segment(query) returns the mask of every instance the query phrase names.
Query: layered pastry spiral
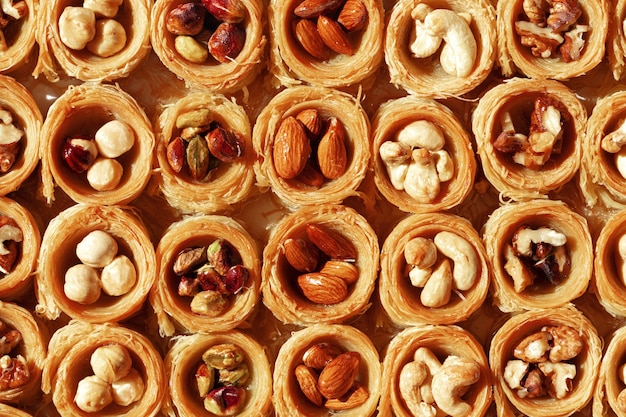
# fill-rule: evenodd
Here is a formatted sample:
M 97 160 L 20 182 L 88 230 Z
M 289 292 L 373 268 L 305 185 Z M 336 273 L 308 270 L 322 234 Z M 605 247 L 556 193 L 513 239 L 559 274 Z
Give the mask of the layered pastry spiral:
M 39 2 L 31 0 L 20 0 L 18 1 L 8 1 L 2 4 L 3 19 L 2 28 L 0 28 L 0 73 L 8 73 L 20 69 L 30 59 L 36 39 L 38 25 L 37 20 Z
M 626 212 L 620 210 L 608 220 L 602 228 L 595 244 L 593 285 L 595 294 L 603 308 L 612 315 L 620 317 L 626 317 L 626 303 L 623 296 L 626 276 L 624 269 L 624 258 L 626 254 L 626 241 L 624 237 L 626 233 Z
M 626 391 L 624 391 L 626 386 L 624 371 L 624 356 L 626 352 L 624 350 L 626 334 L 626 328 L 619 328 L 607 337 L 594 394 L 592 412 L 593 417 L 608 416 L 614 416 L 621 417 L 626 415 Z

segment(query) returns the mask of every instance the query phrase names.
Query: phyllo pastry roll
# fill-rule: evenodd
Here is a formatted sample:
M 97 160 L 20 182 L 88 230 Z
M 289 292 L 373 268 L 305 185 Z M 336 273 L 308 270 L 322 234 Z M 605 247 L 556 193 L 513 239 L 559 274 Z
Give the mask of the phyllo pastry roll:
M 43 73 L 48 81 L 57 82 L 62 78 L 62 71 L 68 76 L 84 81 L 112 81 L 129 76 L 144 60 L 150 51 L 150 13 L 153 2 L 146 0 L 114 0 L 105 2 L 94 0 L 73 1 L 67 0 L 42 1 L 37 30 L 37 40 L 40 47 L 39 58 L 33 74 L 36 78 Z
M 503 75 L 509 77 L 519 72 L 531 78 L 565 80 L 586 74 L 599 64 L 604 56 L 609 23 L 609 0 L 567 0 L 548 0 L 543 2 L 516 0 L 497 3 L 497 18 L 498 56 Z
M 47 329 L 41 325 L 28 310 L 16 304 L 5 302 L 0 302 L 0 366 L 2 370 L 2 378 L 0 378 L 0 401 L 5 404 L 29 406 L 41 399 L 41 377 L 47 353 L 48 339 Z
M 0 416 L 5 417 L 31 417 L 31 414 L 28 413 L 22 410 L 8 405 L 2 404 L 0 402 Z
M 327 203 L 340 203 L 348 197 L 358 195 L 357 189 L 361 183 L 369 166 L 370 152 L 369 138 L 370 134 L 369 118 L 360 104 L 353 96 L 340 91 L 321 87 L 299 86 L 283 90 L 271 99 L 258 116 L 253 131 L 254 146 L 259 158 L 255 166 L 258 185 L 268 187 L 287 205 L 291 207 Z
M 575 175 L 581 164 L 582 143 L 587 121 L 587 111 L 576 94 L 563 84 L 552 80 L 532 80 L 515 78 L 491 88 L 480 100 L 472 116 L 472 127 L 485 176 L 503 196 L 516 200 L 534 198 L 542 196 L 563 186 Z
M 586 199 L 587 205 L 593 206 L 599 202 L 608 207 L 626 208 L 626 146 L 622 146 L 626 143 L 626 93 L 619 91 L 598 99 L 589 117 L 583 144 L 583 156 L 580 179 L 580 186 Z
M 49 320 L 57 319 L 63 313 L 72 318 L 91 323 L 118 322 L 131 317 L 141 309 L 155 280 L 156 264 L 154 248 L 147 230 L 138 214 L 128 209 L 95 205 L 75 205 L 63 211 L 51 220 L 43 236 L 36 279 L 37 312 Z
M 161 335 L 170 336 L 177 332 L 223 331 L 232 329 L 243 323 L 252 312 L 258 301 L 261 289 L 260 253 L 255 240 L 241 224 L 229 217 L 213 215 L 203 215 L 194 217 L 189 217 L 171 225 L 161 238 L 156 249 L 158 278 L 151 294 L 151 303 L 156 313 Z
M 584 408 L 591 400 L 598 375 L 602 353 L 601 341 L 594 326 L 582 313 L 571 306 L 529 311 L 510 317 L 493 336 L 489 352 L 489 361 L 495 382 L 494 391 L 497 413 L 498 417 L 524 415 L 538 417 L 562 417 L 569 416 Z
M 0 25 L 0 73 L 8 72 L 17 69 L 28 61 L 36 41 L 37 25 L 36 15 L 39 4 L 38 0 L 7 0 L 1 5 L 2 21 Z
M 265 20 L 263 0 L 175 0 L 157 0 L 152 9 L 151 26 L 150 31 L 153 50 L 167 68 L 188 85 L 197 87 L 201 86 L 217 92 L 228 93 L 244 88 L 254 80 L 263 67 L 267 40 L 264 31 Z
M 372 118 L 372 130 L 373 134 L 372 147 L 375 182 L 378 189 L 387 200 L 405 212 L 433 212 L 449 209 L 461 203 L 473 188 L 476 165 L 476 159 L 468 133 L 454 113 L 446 106 L 433 100 L 409 96 L 403 98 L 393 99 L 381 105 Z
M 492 281 L 492 290 L 494 301 L 501 311 L 506 312 L 544 308 L 548 309 L 562 306 L 584 294 L 590 282 L 593 266 L 593 246 L 587 222 L 585 218 L 572 210 L 562 201 L 534 200 L 525 202 L 507 204 L 495 210 L 487 221 L 483 232 L 483 236 L 493 276 Z
M 315 417 L 338 415 L 348 417 L 367 417 L 375 413 L 383 384 L 389 382 L 381 380 L 381 366 L 378 352 L 370 339 L 361 331 L 353 327 L 340 324 L 316 324 L 293 333 L 280 349 L 275 363 L 273 376 L 274 390 L 274 406 L 278 417 L 292 416 L 296 409 L 300 415 Z
M 593 402 L 593 417 L 622 417 L 626 415 L 626 327 L 621 327 L 609 335 L 605 343 L 605 350 L 599 370 L 598 380 L 596 384 Z
M 270 70 L 278 79 L 280 83 L 288 87 L 304 82 L 313 85 L 328 87 L 345 87 L 359 85 L 376 72 L 383 61 L 384 12 L 382 0 L 270 0 L 269 8 L 270 54 Z
M 444 213 L 413 214 L 400 221 L 386 238 L 381 251 L 381 272 L 379 282 L 379 292 L 382 306 L 395 324 L 402 326 L 421 324 L 451 324 L 460 322 L 466 319 L 481 306 L 487 295 L 490 283 L 490 276 L 485 249 L 479 235 L 470 222 L 461 217 Z
M 157 415 L 161 408 L 167 389 L 163 360 L 158 352 L 147 337 L 137 331 L 110 323 L 104 324 L 91 324 L 79 321 L 72 322 L 56 331 L 52 336 L 42 378 L 42 390 L 50 396 L 58 412 L 62 417 L 79 416 L 105 416 L 151 417 Z
M 30 211 L 15 201 L 5 197 L 0 197 L 0 298 L 4 300 L 16 300 L 32 289 L 30 285 L 37 263 L 41 242 L 41 236 L 37 222 Z
M 70 86 L 50 107 L 42 129 L 42 166 L 43 192 L 49 203 L 54 200 L 54 188 L 57 184 L 70 198 L 79 203 L 114 205 L 124 205 L 137 198 L 147 184 L 152 172 L 152 155 L 155 140 L 152 126 L 145 113 L 133 97 L 116 86 L 86 83 L 78 86 Z
M 494 6 L 487 0 L 470 1 L 464 0 L 433 1 L 427 0 L 399 0 L 393 7 L 386 30 L 385 39 L 385 57 L 392 83 L 419 96 L 438 98 L 457 97 L 469 92 L 482 83 L 490 73 L 496 57 L 496 18 Z
M 609 16 L 609 22 L 606 43 L 607 59 L 613 76 L 615 80 L 622 80 L 626 66 L 626 32 L 625 28 L 626 14 L 626 1 L 622 0 L 616 0 L 610 4 L 611 9 Z
M 227 210 L 230 206 L 243 200 L 251 193 L 255 178 L 253 166 L 255 158 L 252 142 L 252 128 L 244 108 L 220 94 L 207 92 L 190 94 L 165 109 L 159 118 L 157 128 L 157 153 L 160 175 L 159 185 L 168 202 L 174 207 L 186 213 L 200 212 L 207 213 Z
M 272 415 L 272 377 L 271 368 L 264 347 L 247 334 L 234 330 L 224 332 L 198 333 L 191 335 L 177 337 L 165 356 L 165 365 L 169 388 L 169 392 L 164 403 L 163 412 L 170 417 L 221 416 L 234 415 L 242 417 L 263 417 Z
M 476 417 L 484 416 L 492 401 L 492 377 L 486 355 L 482 347 L 472 334 L 458 326 L 439 326 L 426 325 L 407 328 L 392 338 L 385 351 L 383 365 L 383 388 L 379 409 L 382 415 L 392 415 L 400 417 L 432 416 L 439 415 Z
M 316 323 L 340 323 L 364 313 L 369 307 L 379 268 L 379 248 L 377 236 L 365 218 L 352 208 L 339 205 L 322 205 L 303 208 L 284 217 L 274 228 L 263 253 L 263 302 L 281 322 L 306 326 Z
M 3 196 L 19 189 L 22 184 L 33 172 L 39 163 L 40 147 L 40 133 L 43 122 L 43 118 L 38 106 L 29 90 L 13 78 L 0 74 L 0 130 L 2 134 L 0 141 L 0 195 Z

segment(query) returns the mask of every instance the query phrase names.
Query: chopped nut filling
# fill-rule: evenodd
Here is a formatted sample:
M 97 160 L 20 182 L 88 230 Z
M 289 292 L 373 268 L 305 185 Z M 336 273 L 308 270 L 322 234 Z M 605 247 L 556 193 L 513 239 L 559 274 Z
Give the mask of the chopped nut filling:
M 494 148 L 498 151 L 511 156 L 514 162 L 530 169 L 537 170 L 544 166 L 553 156 L 561 153 L 563 144 L 564 124 L 565 111 L 561 103 L 546 95 L 540 95 L 535 99 L 534 107 L 529 124 L 529 130 L 528 135 L 517 131 L 509 112 L 504 112 L 501 116 L 502 131 L 497 137 L 493 144 Z
M 8 216 L 0 215 L 0 273 L 6 275 L 11 273 L 21 253 L 21 243 L 23 239 L 22 231 L 14 220 Z
M 442 363 L 432 351 L 425 347 L 420 347 L 415 351 L 413 360 L 404 364 L 400 372 L 398 386 L 401 396 L 412 415 L 416 417 L 444 415 L 457 416 L 468 415 L 472 410 L 473 406 L 461 397 L 480 379 L 480 367 L 474 360 L 452 355 L 447 356 Z
M 433 123 L 425 120 L 418 120 L 408 124 L 397 133 L 394 140 L 389 140 L 382 143 L 379 149 L 380 156 L 386 167 L 391 184 L 397 190 L 403 190 L 419 203 L 430 203 L 437 199 L 440 193 L 442 183 L 450 181 L 454 176 L 455 170 L 454 163 L 449 153 L 444 149 L 445 139 L 442 130 Z
M 4 321 L 0 320 L 0 390 L 4 390 L 18 388 L 28 383 L 30 376 L 29 366 L 26 359 L 21 354 L 16 353 L 23 339 L 20 331 L 9 327 Z
M 243 157 L 245 148 L 244 138 L 236 131 L 224 128 L 221 124 L 213 119 L 213 115 L 210 109 L 200 108 L 179 115 L 176 121 L 176 127 L 179 133 L 173 137 L 168 144 L 166 152 L 168 164 L 176 174 L 185 172 L 195 181 L 205 182 L 210 180 L 215 170 L 220 164 L 237 161 Z
M 577 369 L 575 364 L 570 362 L 580 354 L 584 347 L 584 341 L 576 330 L 568 326 L 560 325 L 556 326 L 545 326 L 535 333 L 529 335 L 520 341 L 513 349 L 512 355 L 515 359 L 509 360 L 505 366 L 504 375 L 505 382 L 521 398 L 534 398 L 547 396 L 559 399 L 565 398 L 571 391 L 574 378 L 576 377 Z
M 520 39 L 522 45 L 530 48 L 534 56 L 544 58 L 559 58 L 565 62 L 575 61 L 579 59 L 586 44 L 584 36 L 589 30 L 588 25 L 580 24 L 579 21 L 582 15 L 582 10 L 577 0 L 524 0 L 523 5 L 524 18 L 515 22 L 515 30 Z
M 173 271 L 178 281 L 177 291 L 180 296 L 192 298 L 190 305 L 192 312 L 202 315 L 216 317 L 229 307 L 229 297 L 238 293 L 243 290 L 249 275 L 248 269 L 242 265 L 239 253 L 225 239 L 216 239 L 207 247 L 191 247 L 181 250 L 174 261 Z
M 16 126 L 12 113 L 8 110 L 4 109 L 0 106 L 0 173 L 6 173 L 10 171 L 19 155 L 22 145 L 21 140 L 25 132 Z
M 529 286 L 535 284 L 539 281 L 557 285 L 563 281 L 569 274 L 571 263 L 566 244 L 567 240 L 566 235 L 547 227 L 542 227 L 535 229 L 522 225 L 513 236 L 511 245 L 507 245 L 504 251 L 504 255 L 506 262 L 504 268 L 513 280 L 515 292 L 523 292 Z
M 25 1 L 22 0 L 15 2 L 11 0 L 2 0 L 0 3 L 0 54 L 6 51 L 11 47 L 8 34 L 15 32 L 14 28 L 24 19 L 28 13 L 28 6 Z

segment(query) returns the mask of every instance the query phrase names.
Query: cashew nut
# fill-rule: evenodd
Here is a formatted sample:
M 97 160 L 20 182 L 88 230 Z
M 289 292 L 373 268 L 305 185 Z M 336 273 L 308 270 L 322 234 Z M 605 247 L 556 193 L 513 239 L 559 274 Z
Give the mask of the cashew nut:
M 434 36 L 428 33 L 424 24 L 424 20 L 427 14 L 433 10 L 431 7 L 423 3 L 419 3 L 413 10 L 411 14 L 412 19 L 415 21 L 415 30 L 411 33 L 410 44 L 410 50 L 416 58 L 425 58 L 435 54 L 441 45 L 442 39 L 440 36 Z
M 399 386 L 400 394 L 406 403 L 410 411 L 415 415 L 422 402 L 420 391 L 420 388 L 426 381 L 429 377 L 428 368 L 424 362 L 411 361 L 404 365 L 401 370 L 399 377 Z
M 433 375 L 432 384 L 432 391 L 435 402 L 441 410 L 451 416 L 455 417 L 466 416 L 471 412 L 472 407 L 469 403 L 462 401 L 461 396 L 465 394 L 470 386 L 478 381 L 480 377 L 480 367 L 475 361 L 455 356 L 448 356 L 443 363 L 439 371 Z
M 626 384 L 626 363 L 623 363 L 618 369 L 618 370 L 617 374 L 620 381 Z
M 436 164 L 429 151 L 425 149 L 419 148 L 413 150 L 412 155 L 413 162 L 408 167 L 404 183 L 404 190 L 419 203 L 428 203 L 433 201 L 438 195 L 440 191 L 440 180 L 436 168 Z
M 381 158 L 385 164 L 387 169 L 387 172 L 393 187 L 398 190 L 404 190 L 404 182 L 408 168 L 411 149 L 406 145 L 393 141 L 387 141 L 380 145 L 379 151 Z
M 457 289 L 463 291 L 469 290 L 473 286 L 478 274 L 478 258 L 474 247 L 466 240 L 460 236 L 454 233 L 446 231 L 441 231 L 434 238 L 434 243 L 438 250 L 454 262 L 453 274 L 454 284 Z
M 96 29 L 94 37 L 86 46 L 88 50 L 94 54 L 104 58 L 112 56 L 123 49 L 126 44 L 127 38 L 126 32 L 123 25 L 114 19 L 101 19 L 96 21 L 95 27 Z
M 426 364 L 429 371 L 429 376 L 420 387 L 420 394 L 422 401 L 428 404 L 433 404 L 434 400 L 431 387 L 432 376 L 441 369 L 441 363 L 431 350 L 425 347 L 419 347 L 414 353 L 414 361 Z
M 469 24 L 462 16 L 451 10 L 445 9 L 436 9 L 429 13 L 423 22 L 432 36 L 441 36 L 445 42 L 440 54 L 440 62 L 444 71 L 451 75 L 459 77 L 467 77 L 473 69 L 477 54 L 477 44 Z
M 61 40 L 68 48 L 76 50 L 82 50 L 94 37 L 96 33 L 96 21 L 95 14 L 92 10 L 81 7 L 69 6 L 63 10 L 59 20 L 59 33 Z
M 443 149 L 432 153 L 435 161 L 436 167 L 440 182 L 446 182 L 452 179 L 454 175 L 454 163 L 448 152 Z
M 523 228 L 516 232 L 515 238 L 513 244 L 516 251 L 520 254 L 528 257 L 532 256 L 532 244 L 542 243 L 547 243 L 555 247 L 566 245 L 567 238 L 564 234 L 547 227 L 541 227 L 537 229 Z
M 446 305 L 449 301 L 451 296 L 453 282 L 452 269 L 449 259 L 444 259 L 440 264 L 436 266 L 421 292 L 420 297 L 420 301 L 425 307 L 436 308 Z
M 407 145 L 412 148 L 422 148 L 434 152 L 442 149 L 445 144 L 445 138 L 440 128 L 432 122 L 425 120 L 416 120 L 407 125 L 396 134 L 396 140 L 401 143 Z
M 615 153 L 614 159 L 616 167 L 621 176 L 625 179 L 626 179 L 626 148 L 622 148 L 619 152 Z

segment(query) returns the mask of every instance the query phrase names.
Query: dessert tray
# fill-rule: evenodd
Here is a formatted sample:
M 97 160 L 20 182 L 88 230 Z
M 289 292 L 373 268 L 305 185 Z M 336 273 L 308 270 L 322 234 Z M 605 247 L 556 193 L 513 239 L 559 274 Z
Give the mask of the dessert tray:
M 0 235 L 0 416 L 8 416 L 460 416 L 626 416 L 626 300 L 626 147 L 626 96 L 623 91 L 626 1 L 350 0 L 84 0 L 3 0 L 0 15 Z

